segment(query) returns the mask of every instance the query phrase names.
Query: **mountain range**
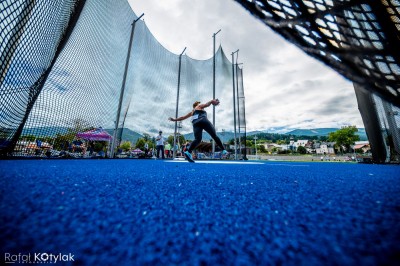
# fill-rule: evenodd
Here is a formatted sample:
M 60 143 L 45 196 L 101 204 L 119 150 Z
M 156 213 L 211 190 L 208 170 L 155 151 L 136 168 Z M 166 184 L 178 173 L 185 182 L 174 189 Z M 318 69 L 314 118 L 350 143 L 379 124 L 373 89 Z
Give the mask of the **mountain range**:
M 279 133 L 275 130 L 271 130 L 255 131 L 247 132 L 247 136 L 251 136 L 264 133 L 278 134 L 294 136 L 308 136 L 312 137 L 317 136 L 328 136 L 330 132 L 334 132 L 338 130 L 338 128 L 316 128 L 314 129 L 297 129 L 284 133 Z M 27 135 L 33 135 L 39 137 L 54 137 L 58 134 L 65 134 L 69 131 L 67 127 L 37 127 L 33 128 L 27 128 L 22 131 L 22 136 Z M 132 130 L 128 128 L 124 128 L 122 136 L 122 140 L 131 142 L 136 143 L 139 138 L 143 137 L 143 135 Z M 227 142 L 234 138 L 234 132 L 226 131 L 222 132 L 216 132 L 223 142 Z M 360 135 L 360 140 L 367 140 L 367 136 L 364 128 L 358 128 L 358 132 L 356 134 Z M 193 140 L 194 138 L 193 133 L 183 134 L 186 139 Z M 208 133 L 204 132 L 203 135 L 203 140 L 207 141 L 211 139 Z M 113 135 L 113 129 L 104 129 L 111 135 Z M 174 133 L 165 134 L 166 137 Z M 239 133 L 237 132 L 235 137 L 239 137 Z M 240 136 L 243 137 L 244 134 L 241 132 Z M 274 131 L 276 132 L 269 132 Z
M 285 133 L 286 135 L 301 136 L 328 136 L 329 134 L 330 133 L 339 130 L 338 128 L 317 128 L 315 129 L 296 129 L 289 132 Z M 364 128 L 358 128 L 358 132 L 355 133 L 360 136 L 360 140 L 367 140 L 367 137 L 366 132 Z

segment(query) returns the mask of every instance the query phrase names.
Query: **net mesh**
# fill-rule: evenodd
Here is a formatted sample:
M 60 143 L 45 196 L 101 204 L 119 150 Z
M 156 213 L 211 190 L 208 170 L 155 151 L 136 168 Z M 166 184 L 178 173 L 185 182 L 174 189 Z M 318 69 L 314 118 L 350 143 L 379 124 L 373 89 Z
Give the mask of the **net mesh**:
M 388 148 L 387 156 L 389 161 L 400 161 L 400 108 L 397 107 L 389 103 L 377 96 L 373 97 L 375 104 L 375 109 L 378 115 L 380 124 L 380 129 L 385 141 Z
M 164 48 L 151 33 L 143 21 L 139 20 L 125 0 L 113 1 L 109 0 L 63 1 L 18 1 L 10 0 L 0 2 L 1 43 L 0 132 L 0 151 L 2 155 L 13 156 L 27 155 L 42 156 L 45 151 L 51 150 L 57 152 L 71 149 L 71 143 L 78 133 L 101 127 L 116 140 L 117 145 L 125 140 L 134 141 L 138 134 L 146 133 L 154 137 L 160 129 L 167 136 L 174 133 L 174 123 L 169 121 L 167 117 L 174 117 L 178 107 L 178 117 L 192 110 L 193 101 L 206 102 L 213 98 L 213 72 L 214 58 L 203 60 L 195 60 L 186 55 L 177 55 Z M 221 105 L 215 108 L 215 124 L 217 130 L 233 131 L 232 98 L 232 65 L 225 55 L 224 50 L 220 46 L 215 55 L 215 96 L 221 100 Z M 124 76 L 133 21 L 134 21 L 133 42 L 131 46 L 125 84 Z M 181 135 L 192 131 L 190 120 L 182 122 Z M 210 106 L 207 110 L 210 121 L 213 121 L 214 110 Z M 208 135 L 203 138 L 208 141 Z
M 74 25 L 74 15 L 80 12 L 81 1 L 53 1 L 50 5 L 44 1 L 14 1 L 10 0 L 0 2 L 0 26 L 1 30 L 0 37 L 0 66 L 1 70 L 0 83 L 0 151 L 9 153 L 15 145 L 22 130 L 28 115 L 40 92 L 55 58 L 63 44 L 68 39 L 69 25 Z
M 400 106 L 400 48 L 400 2 L 396 0 L 335 0 L 235 0 L 261 20 L 268 26 L 293 43 L 300 47 L 303 51 L 327 64 L 345 77 L 359 84 L 394 105 Z
M 243 69 L 242 69 L 237 66 L 236 68 L 237 73 L 236 77 L 237 85 L 237 96 L 238 116 L 238 120 L 237 118 L 238 124 L 239 142 L 239 146 L 241 151 L 240 154 L 245 157 L 246 155 L 246 127 L 245 106 L 245 96 L 244 92 L 243 75 Z
M 335 0 L 235 0 L 275 31 L 299 47 L 305 52 L 325 63 L 344 76 L 354 82 L 356 86 L 368 91 L 372 94 L 375 105 L 366 110 L 365 106 L 370 105 L 369 98 L 360 97 L 359 104 L 363 110 L 361 113 L 364 121 L 367 120 L 366 130 L 373 152 L 373 159 L 379 162 L 391 160 L 399 161 L 400 139 L 400 118 L 398 110 L 400 106 L 400 1 L 396 0 Z M 377 123 L 369 121 L 369 116 L 378 118 Z M 390 155 L 385 149 L 385 145 L 390 147 Z M 387 141 L 383 146 L 381 141 Z

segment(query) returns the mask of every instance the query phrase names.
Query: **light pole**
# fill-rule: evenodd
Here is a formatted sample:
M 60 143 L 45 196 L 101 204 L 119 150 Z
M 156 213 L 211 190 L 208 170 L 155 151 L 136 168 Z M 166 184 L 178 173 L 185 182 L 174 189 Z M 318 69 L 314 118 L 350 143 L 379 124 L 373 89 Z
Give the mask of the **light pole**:
M 257 158 L 257 146 L 256 142 L 258 138 L 257 136 L 254 136 L 255 146 L 255 150 L 256 160 Z
M 180 131 L 182 127 L 182 121 L 179 121 L 177 126 L 178 130 L 177 135 L 177 142 L 176 140 L 177 144 L 174 146 L 174 150 L 175 150 L 174 152 L 175 156 L 174 154 L 174 159 L 176 158 L 176 154 L 177 154 L 180 148 L 180 135 L 181 137 Z
M 216 35 L 221 31 L 221 29 L 219 30 L 213 34 L 213 99 L 215 99 L 215 79 L 215 51 L 216 47 L 215 40 Z M 215 105 L 213 105 L 213 125 L 215 128 Z M 215 142 L 213 142 L 212 147 L 212 152 L 214 158 L 215 152 Z
M 117 111 L 116 116 L 115 126 L 113 134 L 113 137 L 111 145 L 110 158 L 114 158 L 115 149 L 118 144 L 117 143 L 117 137 L 118 133 L 119 121 L 121 113 L 122 102 L 123 100 L 126 83 L 127 74 L 129 66 L 131 50 L 132 49 L 132 45 L 134 34 L 136 22 L 141 19 L 144 15 L 143 13 L 141 16 L 134 20 L 131 26 L 131 31 L 129 44 L 127 54 L 124 71 L 122 84 L 120 94 L 119 102 Z
M 238 63 L 238 55 L 239 50 L 237 51 L 236 62 L 236 91 L 237 109 L 237 119 L 238 127 L 237 125 L 238 131 L 238 135 L 239 151 L 239 155 L 241 158 L 242 154 L 241 135 L 241 130 L 240 132 L 241 127 L 240 120 L 241 115 L 240 114 L 240 103 L 239 98 L 240 100 L 239 93 L 239 86 L 238 75 L 239 65 L 241 65 L 244 63 Z M 244 115 L 243 113 L 242 115 Z
M 239 65 L 244 65 L 242 64 L 244 63 L 239 63 L 237 62 L 239 55 L 239 49 L 236 58 L 236 96 L 237 110 L 237 114 L 238 132 L 238 136 L 239 152 L 239 156 L 242 156 L 242 141 L 240 135 L 240 101 L 239 101 L 241 97 L 239 97 L 239 80 L 238 75 Z M 242 89 L 243 91 L 243 88 Z
M 179 99 L 180 87 L 181 68 L 181 64 L 182 56 L 186 49 L 186 46 L 179 57 L 178 74 L 178 79 L 177 92 L 176 105 L 176 109 L 175 118 L 179 117 L 178 116 Z M 176 151 L 175 146 L 176 146 L 177 128 L 177 121 L 175 121 L 174 135 L 173 152 L 173 159 L 177 158 L 176 157 Z
M 223 129 L 221 131 L 222 139 L 223 145 L 225 142 L 225 129 Z
M 237 159 L 237 148 L 236 129 L 236 104 L 235 100 L 236 100 L 235 78 L 235 72 L 234 55 L 239 52 L 239 48 L 238 50 L 234 52 L 233 51 L 231 55 L 232 57 L 232 71 L 233 89 L 233 104 L 234 122 L 234 157 L 236 161 Z

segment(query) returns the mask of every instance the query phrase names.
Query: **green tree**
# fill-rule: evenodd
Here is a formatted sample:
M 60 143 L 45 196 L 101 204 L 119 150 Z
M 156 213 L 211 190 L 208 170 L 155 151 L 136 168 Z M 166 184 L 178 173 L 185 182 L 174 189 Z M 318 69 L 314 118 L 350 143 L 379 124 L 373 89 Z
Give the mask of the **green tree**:
M 66 145 L 67 141 L 69 143 L 73 142 L 72 141 L 75 137 L 76 133 L 72 132 L 74 131 L 69 131 L 65 134 L 57 134 L 55 139 L 54 142 L 54 146 L 53 148 L 57 150 L 63 150 L 64 148 L 68 148 Z
M 143 138 L 147 143 L 150 139 L 151 141 L 151 135 L 147 133 L 143 133 Z
M 68 129 L 68 133 L 70 133 L 75 134 L 79 132 L 83 132 L 88 130 L 93 129 L 93 128 L 89 122 L 81 118 L 77 118 L 73 120 L 69 123 L 70 127 Z
M 306 154 L 307 152 L 306 148 L 302 146 L 300 146 L 297 148 L 297 152 L 301 154 Z
M 275 142 L 279 145 L 283 145 L 287 143 L 287 141 L 285 140 L 278 140 Z
M 139 138 L 136 143 L 135 146 L 135 147 L 140 149 L 143 150 L 144 150 L 144 147 L 146 142 L 144 138 Z M 149 149 L 150 147 L 150 142 L 149 144 Z
M 258 149 L 256 149 L 262 153 L 267 153 L 267 150 L 266 150 L 264 145 L 260 144 L 262 145 L 257 145 L 258 147 Z
M 149 149 L 155 149 L 156 145 L 155 146 L 155 142 L 150 140 L 151 141 L 145 142 L 149 144 L 148 145 Z
M 174 136 L 173 135 L 169 135 L 167 139 L 167 142 L 172 145 L 173 145 L 174 141 Z
M 54 142 L 54 146 L 53 148 L 57 150 L 62 150 L 68 147 L 65 147 L 67 142 L 70 143 L 72 142 L 78 132 L 84 132 L 94 128 L 90 126 L 90 123 L 81 118 L 77 118 L 72 121 L 72 122 L 68 123 L 70 126 L 65 134 L 57 134 L 54 140 L 49 140 L 49 142 Z
M 27 141 L 34 141 L 36 138 L 36 136 L 32 135 L 24 135 L 23 137 L 22 135 L 20 139 L 25 139 Z
M 346 126 L 334 132 L 329 133 L 328 140 L 328 141 L 335 142 L 335 146 L 339 151 L 343 153 L 344 149 L 348 152 L 350 150 L 350 146 L 354 144 L 354 142 L 359 140 L 359 136 L 355 133 L 359 131 L 358 130 L 355 126 Z
M 177 137 L 176 142 L 180 144 L 181 145 L 185 143 L 186 141 L 184 136 L 179 134 L 178 136 L 177 134 Z M 174 135 L 170 135 L 167 139 L 168 143 L 172 144 L 170 145 L 173 146 L 174 140 Z
M 319 136 L 319 140 L 322 142 L 326 142 L 328 139 L 328 137 L 326 136 Z
M 121 143 L 120 147 L 123 151 L 127 151 L 131 149 L 131 145 L 130 141 L 126 141 L 122 143 Z
M 246 146 L 247 148 L 252 147 L 254 147 L 254 141 L 248 140 L 246 140 Z
M 107 143 L 105 142 L 96 142 L 95 141 L 94 146 L 93 148 L 95 152 L 99 152 L 103 150 L 104 150 L 105 146 L 106 148 Z

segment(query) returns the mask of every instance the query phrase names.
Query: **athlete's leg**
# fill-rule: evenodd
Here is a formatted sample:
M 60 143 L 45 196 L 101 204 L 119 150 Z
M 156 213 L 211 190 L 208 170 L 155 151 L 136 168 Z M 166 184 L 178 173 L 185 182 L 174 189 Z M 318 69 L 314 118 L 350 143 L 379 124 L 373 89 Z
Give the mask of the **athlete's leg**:
M 197 123 L 193 124 L 193 131 L 195 139 L 191 144 L 188 150 L 190 154 L 198 145 L 199 145 L 202 139 L 202 135 L 203 127 L 201 125 L 201 121 L 200 121 Z
M 203 123 L 203 128 L 214 140 L 221 150 L 225 150 L 225 149 L 220 139 L 217 135 L 214 127 L 210 121 L 209 120 L 205 120 Z

